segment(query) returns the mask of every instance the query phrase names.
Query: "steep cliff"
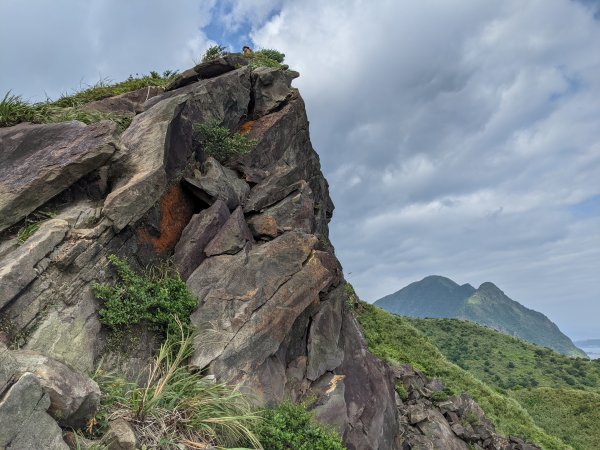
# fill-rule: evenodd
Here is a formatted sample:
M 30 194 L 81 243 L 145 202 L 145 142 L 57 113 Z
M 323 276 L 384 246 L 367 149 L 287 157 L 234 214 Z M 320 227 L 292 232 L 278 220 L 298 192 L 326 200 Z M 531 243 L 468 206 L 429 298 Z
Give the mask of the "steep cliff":
M 348 309 L 341 270 L 328 239 L 327 223 L 334 209 L 317 155 L 311 146 L 304 104 L 297 90 L 290 86 L 296 72 L 273 68 L 250 69 L 241 58 L 233 56 L 186 71 L 167 92 L 148 91 L 149 96 L 129 95 L 130 101 L 97 102 L 105 110 L 133 109 L 137 114 L 122 135 L 110 121 L 86 126 L 77 122 L 42 125 L 22 124 L 0 130 L 0 227 L 4 230 L 0 252 L 0 309 L 4 342 L 57 359 L 83 371 L 92 371 L 101 356 L 108 365 L 133 375 L 149 360 L 157 340 L 147 329 L 137 345 L 124 355 L 106 347 L 107 332 L 97 319 L 99 304 L 92 291 L 92 282 L 113 282 L 116 277 L 106 258 L 112 254 L 127 258 L 134 267 L 150 266 L 171 257 L 199 303 L 191 318 L 199 333 L 190 363 L 215 375 L 218 380 L 246 385 L 264 405 L 316 396 L 316 417 L 333 425 L 343 434 L 347 448 L 393 448 L 398 427 L 392 375 L 388 367 L 367 352 L 358 327 Z M 193 124 L 217 121 L 258 141 L 251 153 L 221 162 L 206 156 L 193 131 Z M 52 211 L 52 219 L 42 223 L 35 234 L 19 247 L 15 235 L 22 219 L 37 210 Z

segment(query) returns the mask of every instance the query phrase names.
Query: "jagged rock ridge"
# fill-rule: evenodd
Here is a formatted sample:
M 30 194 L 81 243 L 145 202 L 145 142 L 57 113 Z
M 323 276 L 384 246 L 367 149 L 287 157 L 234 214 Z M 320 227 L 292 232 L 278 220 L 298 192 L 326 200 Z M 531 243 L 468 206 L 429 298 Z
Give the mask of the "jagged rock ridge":
M 334 209 L 317 155 L 311 145 L 303 100 L 290 83 L 299 74 L 282 69 L 240 67 L 240 58 L 230 61 L 213 63 L 214 71 L 203 68 L 185 72 L 170 91 L 128 96 L 127 108 L 137 111 L 130 125 L 120 136 L 110 122 L 87 126 L 75 122 L 53 125 L 20 125 L 0 130 L 3 178 L 0 182 L 0 211 L 3 239 L 0 251 L 0 311 L 5 341 L 60 361 L 82 371 L 91 371 L 102 355 L 106 365 L 134 376 L 147 363 L 157 341 L 146 329 L 137 347 L 125 357 L 106 348 L 106 334 L 97 317 L 98 303 L 90 288 L 93 281 L 112 282 L 116 277 L 106 258 L 111 254 L 127 257 L 134 266 L 152 265 L 171 256 L 199 303 L 191 321 L 200 331 L 191 362 L 225 382 L 240 383 L 253 392 L 261 403 L 269 404 L 316 395 L 316 416 L 336 426 L 349 448 L 393 448 L 398 427 L 392 375 L 388 367 L 368 353 L 355 320 L 347 309 L 342 272 L 328 240 L 327 224 Z M 221 163 L 206 156 L 194 136 L 192 125 L 215 119 L 233 130 L 241 130 L 259 143 L 248 155 Z M 10 228 L 38 207 L 56 212 L 23 246 L 17 246 Z M 123 101 L 114 100 L 89 107 L 123 108 Z M 7 175 L 30 172 L 30 182 Z M 204 336 L 219 336 L 207 344 Z

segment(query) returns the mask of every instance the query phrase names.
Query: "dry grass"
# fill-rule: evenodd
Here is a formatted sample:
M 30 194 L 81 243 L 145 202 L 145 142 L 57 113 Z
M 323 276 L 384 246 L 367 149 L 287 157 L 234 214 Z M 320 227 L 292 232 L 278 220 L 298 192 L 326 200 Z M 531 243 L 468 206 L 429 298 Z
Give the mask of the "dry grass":
M 252 430 L 261 418 L 260 413 L 255 410 L 250 402 L 237 388 L 205 380 L 198 374 L 191 371 L 184 363 L 192 352 L 193 335 L 187 333 L 181 325 L 179 336 L 170 335 L 162 346 L 154 362 L 148 370 L 148 377 L 144 386 L 133 386 L 122 396 L 114 396 L 115 402 L 110 406 L 106 421 L 122 418 L 128 421 L 134 429 L 141 447 L 162 449 L 179 448 L 202 449 L 212 446 L 222 447 L 251 446 L 258 449 L 263 448 Z

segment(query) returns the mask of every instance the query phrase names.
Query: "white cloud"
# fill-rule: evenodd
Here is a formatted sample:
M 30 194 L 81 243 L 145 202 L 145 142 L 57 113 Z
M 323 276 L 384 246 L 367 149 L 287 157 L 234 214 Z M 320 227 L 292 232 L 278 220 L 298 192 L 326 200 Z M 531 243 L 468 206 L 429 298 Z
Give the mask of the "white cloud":
M 0 80 L 0 95 L 9 90 L 33 100 L 43 100 L 46 92 L 52 98 L 77 88 L 81 85 L 92 84 L 106 77 L 118 81 L 136 73 L 147 73 L 151 70 L 184 69 L 192 65 L 210 43 L 200 29 L 211 21 L 210 9 L 214 1 L 185 0 L 175 3 L 165 0 L 130 0 L 125 2 L 114 0 L 96 0 L 84 2 L 61 0 L 54 1 L 32 0 L 25 3 L 14 0 L 5 0 L 0 3 L 0 66 L 4 69 Z

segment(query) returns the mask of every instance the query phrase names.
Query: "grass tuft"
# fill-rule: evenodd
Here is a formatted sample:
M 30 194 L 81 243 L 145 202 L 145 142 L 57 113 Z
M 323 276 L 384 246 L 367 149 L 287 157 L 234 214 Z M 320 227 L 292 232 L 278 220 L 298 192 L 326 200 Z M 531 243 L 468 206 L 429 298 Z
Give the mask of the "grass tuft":
M 286 55 L 276 50 L 270 49 L 263 49 L 252 53 L 244 54 L 242 55 L 249 60 L 249 64 L 252 69 L 263 67 L 282 68 L 282 64 Z
M 55 101 L 49 101 L 34 103 L 27 102 L 20 96 L 7 92 L 0 103 L 0 127 L 12 126 L 22 122 L 39 123 L 53 123 L 77 120 L 87 124 L 98 122 L 104 120 L 110 120 L 116 122 L 122 131 L 129 126 L 132 118 L 127 115 L 117 114 L 86 110 L 81 107 L 85 104 L 94 101 L 100 100 L 136 90 L 144 87 L 153 86 L 165 87 L 177 73 L 172 71 L 166 71 L 161 75 L 155 72 L 136 78 L 132 76 L 122 82 L 112 83 L 107 80 L 102 80 L 95 84 L 72 94 L 65 94 Z
M 28 216 L 24 219 L 24 223 L 22 227 L 17 231 L 17 241 L 20 246 L 27 241 L 31 236 L 37 232 L 42 222 L 43 222 L 56 216 L 56 214 L 51 212 L 43 211 L 37 211 Z
M 191 372 L 185 363 L 192 351 L 193 335 L 180 324 L 177 333 L 169 334 L 149 370 L 148 379 L 143 386 L 133 385 L 113 376 L 97 377 L 103 393 L 102 406 L 89 431 L 93 432 L 105 428 L 108 422 L 117 418 L 123 418 L 133 426 L 142 448 L 206 448 L 211 445 L 226 447 L 249 445 L 263 449 L 253 430 L 261 417 L 254 409 L 248 399 L 235 387 L 204 380 L 196 373 Z

